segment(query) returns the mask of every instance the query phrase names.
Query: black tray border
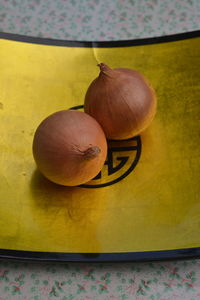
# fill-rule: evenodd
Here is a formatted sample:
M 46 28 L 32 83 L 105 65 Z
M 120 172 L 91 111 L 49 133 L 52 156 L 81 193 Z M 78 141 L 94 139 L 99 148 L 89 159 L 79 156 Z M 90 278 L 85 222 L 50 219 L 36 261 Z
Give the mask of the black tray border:
M 110 48 L 121 47 L 136 46 L 153 44 L 169 42 L 177 41 L 192 38 L 200 37 L 200 30 L 193 31 L 187 32 L 170 35 L 154 37 L 138 39 L 111 41 L 77 41 L 45 38 L 28 36 L 17 34 L 12 33 L 0 32 L 0 39 L 3 39 L 16 41 L 30 43 L 45 45 L 50 45 L 70 47 L 101 48 Z
M 119 262 L 140 262 L 161 261 L 183 259 L 191 259 L 200 258 L 200 247 L 193 247 L 195 248 L 190 248 L 170 250 L 153 251 L 137 252 L 124 252 L 102 253 L 75 253 L 53 252 L 42 252 L 32 251 L 14 250 L 0 249 L 0 259 L 12 259 L 21 261 L 42 262 L 82 262 Z

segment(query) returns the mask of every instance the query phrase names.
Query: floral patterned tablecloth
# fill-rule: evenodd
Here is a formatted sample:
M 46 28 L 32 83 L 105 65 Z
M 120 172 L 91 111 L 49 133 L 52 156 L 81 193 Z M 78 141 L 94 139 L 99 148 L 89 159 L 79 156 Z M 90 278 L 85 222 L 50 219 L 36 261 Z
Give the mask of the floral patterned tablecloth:
M 140 263 L 100 263 L 96 264 L 92 263 L 72 263 L 58 264 L 5 261 L 0 261 L 0 300 L 12 299 L 43 300 L 47 299 L 76 300 L 100 300 L 116 299 L 121 300 L 130 299 L 143 300 L 173 300 L 177 299 L 188 300 L 195 300 L 200 299 L 200 259 L 183 261 Z M 112 0 L 108 1 L 94 0 L 0 0 L 0 31 L 16 33 L 35 36 L 74 40 L 109 40 L 130 39 L 164 35 L 200 29 L 200 0 Z
M 200 260 L 191 260 L 187 261 L 164 262 L 134 263 L 117 263 L 113 264 L 107 263 L 90 264 L 82 263 L 48 264 L 26 263 L 2 261 L 0 264 L 0 282 L 1 300 L 23 299 L 32 300 L 49 300 L 53 299 L 68 300 L 128 300 L 126 299 L 144 300 L 148 299 L 153 300 L 196 300 L 200 299 Z
M 0 0 L 0 31 L 24 34 L 29 35 L 62 39 L 75 40 L 110 40 L 129 39 L 163 35 L 200 29 L 200 0 L 111 0 L 107 1 L 99 0 L 36 0 Z

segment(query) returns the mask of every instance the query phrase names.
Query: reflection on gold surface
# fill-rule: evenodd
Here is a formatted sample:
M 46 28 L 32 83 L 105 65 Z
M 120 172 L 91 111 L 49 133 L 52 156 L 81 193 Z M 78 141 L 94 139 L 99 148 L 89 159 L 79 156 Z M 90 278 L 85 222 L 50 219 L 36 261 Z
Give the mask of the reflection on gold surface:
M 0 42 L 0 147 L 1 151 L 0 162 L 0 248 L 21 250 L 63 252 L 128 252 L 185 248 L 200 246 L 199 162 L 200 158 L 199 141 L 199 117 L 200 113 L 199 98 L 200 38 L 195 38 L 181 41 L 150 45 L 118 48 L 95 48 L 98 59 L 114 67 L 126 67 L 139 70 L 151 81 L 158 95 L 158 111 L 155 119 L 149 128 L 141 135 L 142 151 L 137 165 L 127 177 L 120 181 L 104 188 L 62 187 L 49 182 L 37 171 L 32 155 L 32 141 L 35 130 L 40 122 L 48 115 L 56 111 L 69 108 L 83 103 L 85 93 L 89 84 L 97 75 L 98 71 L 92 49 L 49 46 L 2 40 Z M 124 156 L 129 157 L 126 164 L 114 174 L 110 175 L 115 179 L 124 172 L 135 156 L 135 152 L 124 151 Z M 113 166 L 117 166 L 120 153 L 113 153 Z M 108 176 L 105 165 L 102 181 Z

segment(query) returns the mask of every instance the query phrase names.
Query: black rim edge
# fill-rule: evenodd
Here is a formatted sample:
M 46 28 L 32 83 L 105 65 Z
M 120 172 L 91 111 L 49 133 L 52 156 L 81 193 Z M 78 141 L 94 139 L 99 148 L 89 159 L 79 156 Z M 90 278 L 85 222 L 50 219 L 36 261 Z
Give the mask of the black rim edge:
M 63 46 L 72 47 L 83 47 L 90 48 L 95 47 L 99 48 L 118 47 L 135 46 L 152 44 L 169 42 L 182 40 L 191 38 L 200 37 L 200 30 L 195 30 L 197 31 L 193 31 L 163 36 L 154 37 L 138 39 L 113 41 L 81 41 L 63 40 L 47 38 L 36 37 L 28 36 L 17 34 L 0 32 L 0 39 L 4 39 L 23 42 L 38 44 L 47 45 Z
M 137 262 L 167 260 L 179 259 L 200 258 L 200 247 L 196 247 L 194 248 L 190 248 L 171 250 L 152 251 L 140 252 L 106 253 L 73 253 L 51 252 L 37 252 L 16 250 L 12 250 L 0 249 L 0 259 L 11 259 L 27 261 L 32 261 L 39 262 L 37 261 L 52 262 L 113 262 Z

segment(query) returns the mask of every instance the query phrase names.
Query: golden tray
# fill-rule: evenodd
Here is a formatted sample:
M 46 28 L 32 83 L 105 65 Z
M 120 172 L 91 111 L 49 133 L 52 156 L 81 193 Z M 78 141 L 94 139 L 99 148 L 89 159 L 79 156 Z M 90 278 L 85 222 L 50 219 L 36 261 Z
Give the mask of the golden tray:
M 0 257 L 26 259 L 68 261 L 123 261 L 130 260 L 137 261 L 200 256 L 200 163 L 200 44 L 199 31 L 176 35 L 138 40 L 102 42 L 78 42 L 28 37 L 12 34 L 0 33 L 0 205 Z M 141 72 L 150 80 L 158 95 L 158 109 L 156 117 L 150 127 L 139 137 L 122 141 L 110 141 L 107 160 L 101 173 L 92 181 L 81 187 L 62 187 L 49 182 L 37 171 L 32 155 L 32 142 L 34 133 L 39 123 L 47 116 L 53 112 L 69 108 L 82 109 L 85 93 L 89 84 L 98 74 L 97 62 L 104 62 L 114 68 L 119 67 L 133 68 Z

